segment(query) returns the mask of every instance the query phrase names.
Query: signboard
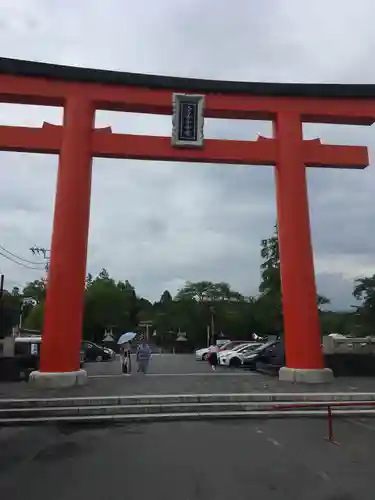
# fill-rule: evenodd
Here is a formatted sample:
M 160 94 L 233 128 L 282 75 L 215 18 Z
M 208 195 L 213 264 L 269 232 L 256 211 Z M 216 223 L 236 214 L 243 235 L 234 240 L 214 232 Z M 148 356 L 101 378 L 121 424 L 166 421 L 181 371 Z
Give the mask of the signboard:
M 172 146 L 177 147 L 203 147 L 204 143 L 204 135 L 203 131 L 204 125 L 204 95 L 182 94 L 175 94 L 173 96 L 172 136 Z

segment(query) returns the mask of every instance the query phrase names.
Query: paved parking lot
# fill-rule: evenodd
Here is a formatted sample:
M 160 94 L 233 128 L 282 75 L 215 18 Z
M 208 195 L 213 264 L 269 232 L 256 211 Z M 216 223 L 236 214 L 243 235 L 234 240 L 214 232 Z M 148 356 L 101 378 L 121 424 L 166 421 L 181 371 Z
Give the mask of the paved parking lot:
M 195 354 L 153 354 L 152 358 L 150 362 L 148 374 L 154 375 L 167 374 L 171 375 L 190 374 L 204 374 L 212 372 L 208 363 L 209 362 L 195 361 Z M 108 375 L 119 375 L 121 371 L 119 356 L 115 361 L 109 362 L 100 362 L 86 363 L 84 367 L 89 376 Z M 136 374 L 136 368 L 135 355 L 132 355 L 132 363 L 133 373 Z
M 39 500 L 98 500 L 119 498 L 165 500 L 180 498 L 187 500 L 249 499 L 254 497 L 258 500 L 373 500 L 373 465 L 375 461 L 375 419 L 334 420 L 334 436 L 339 445 L 334 445 L 325 440 L 327 432 L 327 421 L 304 418 L 299 420 L 200 421 L 136 424 L 117 426 L 54 426 L 0 429 L 0 498 Z M 195 361 L 193 355 L 154 355 L 148 376 L 134 373 L 130 376 L 121 376 L 119 362 L 86 364 L 90 382 L 83 388 L 39 392 L 26 383 L 0 384 L 0 397 L 143 394 L 221 393 L 234 392 L 373 391 L 373 379 L 340 378 L 330 385 L 308 386 L 281 383 L 276 379 L 257 374 L 223 369 L 213 374 L 207 363 Z
M 15 500 L 84 500 L 152 499 L 157 500 L 226 500 L 230 499 L 243 500 L 253 498 L 261 500 L 373 500 L 373 474 L 375 455 L 375 429 L 371 421 L 339 421 L 335 423 L 336 438 L 341 445 L 332 445 L 324 439 L 327 430 L 325 420 L 280 420 L 208 422 L 178 422 L 143 424 L 112 427 L 58 427 L 6 429 L 0 432 L 0 497 Z
M 375 378 L 364 378 L 340 377 L 330 384 L 317 385 L 295 384 L 277 381 L 277 378 L 246 371 L 240 369 L 234 370 L 223 368 L 213 374 L 207 362 L 196 361 L 193 354 L 183 355 L 162 354 L 153 356 L 147 376 L 135 372 L 130 376 L 122 376 L 119 360 L 111 362 L 89 363 L 85 365 L 90 380 L 86 386 L 55 390 L 40 390 L 25 382 L 17 383 L 0 383 L 0 398 L 30 397 L 109 396 L 140 394 L 228 393 L 275 392 L 307 392 L 311 391 L 322 392 L 373 392 L 375 388 Z

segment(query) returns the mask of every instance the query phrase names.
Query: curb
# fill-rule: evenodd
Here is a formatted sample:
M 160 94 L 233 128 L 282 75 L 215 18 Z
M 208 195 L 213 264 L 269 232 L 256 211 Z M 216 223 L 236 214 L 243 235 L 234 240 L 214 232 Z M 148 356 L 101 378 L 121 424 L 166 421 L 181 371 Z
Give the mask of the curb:
M 0 408 L 6 409 L 15 408 L 57 407 L 62 406 L 66 407 L 81 406 L 105 406 L 129 404 L 167 404 L 223 402 L 247 403 L 254 402 L 283 403 L 291 402 L 348 402 L 375 401 L 375 392 L 347 392 L 325 393 L 318 392 L 314 393 L 270 393 L 260 392 L 258 393 L 187 394 L 171 394 L 137 395 L 100 396 L 49 398 L 24 398 L 0 399 Z
M 82 417 L 101 416 L 159 414 L 171 414 L 214 413 L 263 412 L 261 413 L 280 411 L 284 412 L 296 410 L 304 412 L 315 410 L 319 410 L 327 412 L 327 406 L 331 403 L 310 401 L 301 403 L 304 407 L 296 408 L 291 407 L 283 408 L 277 406 L 286 404 L 292 406 L 294 402 L 281 403 L 279 402 L 266 402 L 248 401 L 240 402 L 230 401 L 188 403 L 134 404 L 101 405 L 65 406 L 44 406 L 13 408 L 0 408 L 0 419 L 15 419 L 20 418 L 24 419 L 59 417 Z M 358 406 L 357 402 L 350 402 L 343 408 L 336 406 L 338 402 L 331 402 L 333 411 L 342 410 L 362 410 L 366 409 L 375 411 L 373 402 L 363 401 Z
M 375 416 L 375 393 L 241 393 L 237 394 L 189 394 L 113 396 L 24 399 L 0 399 L 0 426 L 13 426 L 67 423 L 100 423 L 150 422 L 176 420 L 204 420 L 227 419 L 321 417 L 326 418 L 330 410 L 335 417 L 346 416 Z
M 81 416 L 75 416 L 18 418 L 0 419 L 0 425 L 5 426 L 19 426 L 49 424 L 81 424 L 85 423 L 97 424 L 101 423 L 110 424 L 172 421 L 207 420 L 259 419 L 273 419 L 298 418 L 302 417 L 309 418 L 327 418 L 327 410 L 307 410 L 307 411 L 295 410 L 291 411 L 247 411 L 231 412 L 200 412 L 178 413 L 138 414 L 133 414 Z M 336 418 L 342 418 L 364 416 L 375 416 L 375 410 L 337 410 L 332 414 Z

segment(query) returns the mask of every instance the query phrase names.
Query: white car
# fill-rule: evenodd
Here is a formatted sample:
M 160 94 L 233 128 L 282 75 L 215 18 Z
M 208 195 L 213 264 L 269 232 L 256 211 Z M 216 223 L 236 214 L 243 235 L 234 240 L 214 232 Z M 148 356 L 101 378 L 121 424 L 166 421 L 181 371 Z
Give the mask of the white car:
M 244 345 L 235 350 L 224 351 L 219 355 L 218 359 L 219 365 L 223 366 L 232 367 L 236 367 L 241 366 L 244 355 L 248 354 L 258 348 L 264 344 L 257 342 L 252 342 L 254 343 Z
M 208 355 L 210 348 L 211 347 L 205 347 L 207 348 L 202 348 L 197 350 L 195 354 L 195 356 L 197 361 L 203 361 L 207 360 Z M 246 342 L 245 340 L 243 343 L 240 343 L 234 347 L 232 347 L 233 350 L 237 350 L 239 348 L 244 346 Z M 223 352 L 227 352 L 223 350 L 218 352 L 218 356 L 220 356 Z M 228 341 L 227 344 L 233 346 L 234 342 Z M 224 343 L 220 348 L 222 349 L 226 347 Z
M 207 360 L 208 352 L 209 352 L 209 348 L 207 346 L 206 348 L 198 349 L 195 354 L 197 362 L 198 361 L 203 361 Z
M 246 342 L 230 347 L 230 349 L 225 349 L 219 352 L 218 354 L 218 358 L 225 356 L 230 352 L 240 352 L 247 347 L 250 343 L 251 342 Z
M 210 351 L 211 345 L 210 347 L 202 348 L 196 351 L 195 355 L 197 361 L 203 361 L 207 360 L 208 355 Z M 222 351 L 219 351 L 218 354 L 219 356 L 219 353 Z M 220 348 L 219 346 L 216 347 Z

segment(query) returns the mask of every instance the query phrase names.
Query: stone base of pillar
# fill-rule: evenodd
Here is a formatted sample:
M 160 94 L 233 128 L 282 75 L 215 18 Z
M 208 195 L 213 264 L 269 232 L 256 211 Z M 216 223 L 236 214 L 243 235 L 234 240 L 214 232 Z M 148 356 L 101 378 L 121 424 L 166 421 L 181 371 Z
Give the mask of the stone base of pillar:
M 29 379 L 29 383 L 30 383 L 41 388 L 63 388 L 75 386 L 81 386 L 87 384 L 87 373 L 84 369 L 72 372 L 45 372 L 35 371 L 31 373 Z
M 318 369 L 299 369 L 284 367 L 282 367 L 279 372 L 279 380 L 282 381 L 297 383 L 313 383 L 317 384 L 322 383 L 328 383 L 333 382 L 334 378 L 332 370 L 328 368 Z

